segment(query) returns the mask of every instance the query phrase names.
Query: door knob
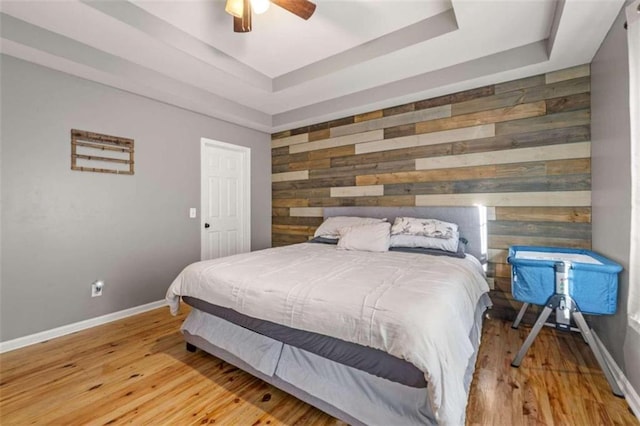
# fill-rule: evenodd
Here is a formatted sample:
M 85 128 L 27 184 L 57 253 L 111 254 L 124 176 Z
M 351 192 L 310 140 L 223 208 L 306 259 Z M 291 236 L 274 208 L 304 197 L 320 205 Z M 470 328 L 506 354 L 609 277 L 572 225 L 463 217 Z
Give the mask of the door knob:
M 210 224 L 209 223 L 205 223 L 204 226 L 204 228 L 209 228 L 210 226 Z

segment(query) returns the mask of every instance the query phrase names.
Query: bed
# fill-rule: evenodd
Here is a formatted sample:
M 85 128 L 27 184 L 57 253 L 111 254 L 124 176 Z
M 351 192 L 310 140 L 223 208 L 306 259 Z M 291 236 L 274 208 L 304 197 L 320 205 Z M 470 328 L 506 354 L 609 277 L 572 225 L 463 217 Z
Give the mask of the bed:
M 189 349 L 199 348 L 238 367 L 352 425 L 419 425 L 429 424 L 458 425 L 463 423 L 467 398 L 480 340 L 483 313 L 491 304 L 483 269 L 486 224 L 482 209 L 474 207 L 438 208 L 325 208 L 325 216 L 357 216 L 393 220 L 397 216 L 427 217 L 456 223 L 461 237 L 468 241 L 464 258 L 405 252 L 368 252 L 338 249 L 335 244 L 303 243 L 190 264 L 170 286 L 166 297 L 173 314 L 177 313 L 181 299 L 193 308 L 181 328 Z

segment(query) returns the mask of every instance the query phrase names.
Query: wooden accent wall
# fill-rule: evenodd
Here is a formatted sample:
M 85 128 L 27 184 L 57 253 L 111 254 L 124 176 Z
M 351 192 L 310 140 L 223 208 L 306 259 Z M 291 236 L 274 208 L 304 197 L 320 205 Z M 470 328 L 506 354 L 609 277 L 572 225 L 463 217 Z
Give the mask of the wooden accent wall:
M 511 317 L 518 306 L 510 297 L 510 266 L 505 262 L 509 245 L 542 245 L 591 248 L 590 91 L 590 72 L 588 64 L 550 73 L 488 86 L 272 134 L 272 242 L 278 246 L 306 241 L 322 221 L 323 206 L 451 206 L 483 204 L 489 207 L 488 239 L 490 260 L 488 272 L 496 316 Z

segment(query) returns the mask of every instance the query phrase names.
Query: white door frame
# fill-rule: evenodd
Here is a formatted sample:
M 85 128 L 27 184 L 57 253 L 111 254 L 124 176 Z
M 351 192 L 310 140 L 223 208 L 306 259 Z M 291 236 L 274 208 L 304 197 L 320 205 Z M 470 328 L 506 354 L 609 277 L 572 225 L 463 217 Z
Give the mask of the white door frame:
M 201 260 L 204 260 L 203 241 L 203 232 L 205 221 L 204 213 L 205 209 L 205 150 L 207 146 L 210 146 L 226 150 L 238 152 L 242 154 L 243 183 L 241 200 L 243 215 L 242 225 L 244 230 L 243 239 L 241 243 L 240 252 L 247 252 L 251 250 L 251 153 L 251 149 L 246 147 L 201 137 L 201 144 L 200 160 L 201 166 L 201 194 L 200 215 L 201 219 L 200 230 Z

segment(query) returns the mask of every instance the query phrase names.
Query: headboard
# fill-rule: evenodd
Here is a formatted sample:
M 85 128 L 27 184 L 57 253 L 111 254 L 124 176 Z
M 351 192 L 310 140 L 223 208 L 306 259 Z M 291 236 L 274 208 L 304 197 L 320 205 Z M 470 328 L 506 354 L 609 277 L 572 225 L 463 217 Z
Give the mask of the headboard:
M 382 218 L 387 218 L 389 222 L 393 224 L 395 218 L 401 216 L 423 218 L 431 218 L 458 224 L 460 236 L 468 240 L 466 252 L 473 255 L 483 263 L 487 262 L 487 240 L 486 207 L 478 206 L 463 207 L 324 207 L 324 217 L 343 216 L 352 216 Z

